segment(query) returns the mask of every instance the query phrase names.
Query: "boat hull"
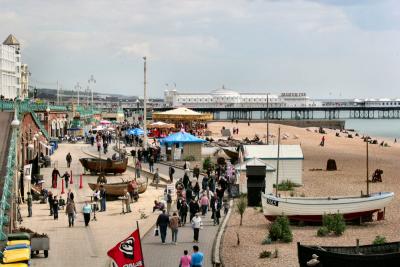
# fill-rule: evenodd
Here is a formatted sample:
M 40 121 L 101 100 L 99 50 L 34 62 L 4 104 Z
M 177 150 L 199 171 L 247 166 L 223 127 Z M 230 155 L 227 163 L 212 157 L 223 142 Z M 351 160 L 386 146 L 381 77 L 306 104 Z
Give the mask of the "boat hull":
M 395 193 L 389 192 L 382 193 L 372 194 L 368 197 L 343 197 L 321 198 L 281 198 L 270 195 L 262 194 L 262 201 L 264 216 L 270 221 L 275 220 L 277 216 L 284 215 L 293 221 L 316 222 L 321 222 L 323 214 L 330 214 L 339 213 L 343 215 L 346 221 L 350 221 L 357 220 L 361 218 L 372 218 L 372 216 L 375 212 L 382 211 L 393 199 Z
M 299 267 L 308 267 L 307 262 L 311 259 L 313 254 L 317 255 L 320 262 L 317 266 L 332 267 L 342 266 L 344 267 L 348 266 L 355 267 L 375 267 L 379 266 L 392 267 L 399 266 L 400 259 L 400 255 L 399 251 L 400 247 L 400 242 L 395 242 L 378 245 L 373 245 L 346 247 L 307 246 L 297 243 Z
M 126 193 L 123 191 L 128 189 L 128 184 L 131 182 L 129 181 L 125 182 L 117 183 L 104 184 L 90 183 L 88 183 L 89 187 L 93 190 L 99 189 L 101 184 L 104 187 L 108 196 L 112 196 L 116 197 L 118 196 L 122 196 Z M 141 194 L 145 192 L 147 188 L 147 182 L 138 182 L 138 193 Z
M 92 173 L 98 173 L 102 172 L 107 173 L 112 173 L 116 174 L 119 173 L 123 173 L 126 171 L 128 162 L 128 158 L 125 158 L 121 160 L 97 159 L 99 158 L 80 158 L 79 160 L 84 168 Z

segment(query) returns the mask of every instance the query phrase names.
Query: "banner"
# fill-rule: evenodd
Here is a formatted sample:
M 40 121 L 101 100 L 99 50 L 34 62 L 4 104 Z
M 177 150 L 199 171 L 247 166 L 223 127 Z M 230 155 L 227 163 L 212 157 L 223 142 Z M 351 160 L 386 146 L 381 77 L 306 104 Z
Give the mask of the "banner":
M 140 236 L 138 228 L 130 236 L 124 240 L 120 242 L 114 247 L 107 252 L 108 256 L 113 259 L 113 266 L 118 267 L 144 267 L 144 264 Z
M 32 170 L 32 164 L 27 164 L 29 165 L 24 165 L 24 180 L 31 180 Z

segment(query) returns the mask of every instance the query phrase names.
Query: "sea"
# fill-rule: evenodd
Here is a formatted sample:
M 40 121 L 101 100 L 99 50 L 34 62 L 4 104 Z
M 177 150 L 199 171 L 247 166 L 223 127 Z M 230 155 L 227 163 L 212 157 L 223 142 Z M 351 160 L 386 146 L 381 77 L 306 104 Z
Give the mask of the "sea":
M 362 135 L 367 135 L 375 137 L 395 138 L 398 139 L 400 138 L 400 119 L 345 119 L 345 129 L 353 129 Z

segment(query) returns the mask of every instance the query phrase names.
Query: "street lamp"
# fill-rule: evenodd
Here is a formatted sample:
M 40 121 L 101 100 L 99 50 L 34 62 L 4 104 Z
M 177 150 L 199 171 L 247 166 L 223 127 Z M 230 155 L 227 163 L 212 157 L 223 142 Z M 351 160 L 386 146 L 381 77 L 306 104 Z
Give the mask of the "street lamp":
M 91 106 L 93 110 L 93 90 L 94 85 L 96 82 L 96 80 L 95 80 L 93 75 L 91 75 L 89 80 L 88 81 L 89 85 L 91 89 Z M 93 86 L 90 86 L 91 82 L 93 85 Z
M 77 106 L 79 106 L 80 102 L 80 93 L 81 85 L 80 87 L 79 82 L 77 82 L 77 83 L 74 88 L 75 88 L 75 89 L 77 92 Z
M 147 83 L 146 76 L 147 60 L 146 55 L 144 58 L 143 56 L 144 64 L 144 114 L 143 112 L 144 118 L 143 117 L 144 127 L 143 126 L 144 133 L 144 140 L 143 138 L 144 144 L 144 149 L 147 149 L 147 112 L 147 96 L 146 87 Z

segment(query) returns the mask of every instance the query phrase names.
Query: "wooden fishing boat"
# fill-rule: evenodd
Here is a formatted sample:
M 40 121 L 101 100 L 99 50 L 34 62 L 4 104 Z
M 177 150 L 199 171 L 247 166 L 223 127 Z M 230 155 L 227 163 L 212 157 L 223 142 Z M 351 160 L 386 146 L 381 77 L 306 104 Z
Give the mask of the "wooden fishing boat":
M 347 246 L 338 247 L 318 246 L 308 246 L 297 243 L 298 259 L 300 267 L 306 267 L 311 266 L 306 263 L 312 259 L 314 254 L 319 257 L 314 257 L 319 261 L 319 265 L 314 265 L 314 266 L 335 267 L 339 266 L 348 267 L 375 267 L 379 266 L 392 267 L 399 266 L 400 258 L 400 242 L 394 242 L 377 245 Z
M 226 155 L 230 158 L 234 160 L 237 160 L 239 156 L 239 152 L 238 151 L 234 151 L 230 149 L 224 148 L 222 148 L 222 149 Z
M 123 181 L 125 182 L 113 183 L 101 184 L 93 183 L 88 183 L 89 187 L 93 190 L 99 189 L 102 184 L 105 189 L 106 191 L 108 196 L 120 196 L 124 195 L 124 190 L 128 188 L 128 184 L 132 181 Z M 147 189 L 148 181 L 141 181 L 137 180 L 138 188 L 138 193 L 140 194 L 144 193 Z
M 278 216 L 284 214 L 291 220 L 295 221 L 314 222 L 321 222 L 323 214 L 341 213 L 346 221 L 352 221 L 361 218 L 371 218 L 374 213 L 379 212 L 378 219 L 383 219 L 385 207 L 394 199 L 394 192 L 381 192 L 379 193 L 374 193 L 367 196 L 327 197 L 316 198 L 306 197 L 277 197 L 271 194 L 262 194 L 262 202 L 264 215 L 268 220 L 273 221 Z
M 107 173 L 112 173 L 116 174 L 119 173 L 123 173 L 126 171 L 128 162 L 128 158 L 127 157 L 120 160 L 103 159 L 95 158 L 80 158 L 79 160 L 84 168 L 86 170 L 91 172 L 89 173 L 98 173 L 102 172 Z
M 266 181 L 265 193 L 261 193 L 261 197 L 264 215 L 268 220 L 273 221 L 277 216 L 284 215 L 293 221 L 314 222 L 321 223 L 323 215 L 341 213 L 346 221 L 356 221 L 361 222 L 372 221 L 374 213 L 378 213 L 377 220 L 383 220 L 385 215 L 385 207 L 394 199 L 394 192 L 389 192 L 369 193 L 369 180 L 367 176 L 367 194 L 358 196 L 316 197 L 280 197 L 278 194 L 278 188 L 275 188 L 275 194 L 272 194 L 272 181 Z M 278 143 L 277 172 L 275 184 L 279 184 L 278 180 L 279 174 L 279 158 L 280 136 L 280 128 L 278 129 Z M 368 163 L 368 142 L 367 144 L 367 165 Z

